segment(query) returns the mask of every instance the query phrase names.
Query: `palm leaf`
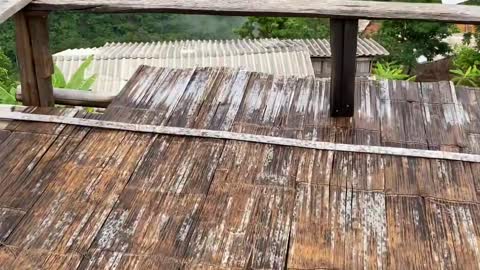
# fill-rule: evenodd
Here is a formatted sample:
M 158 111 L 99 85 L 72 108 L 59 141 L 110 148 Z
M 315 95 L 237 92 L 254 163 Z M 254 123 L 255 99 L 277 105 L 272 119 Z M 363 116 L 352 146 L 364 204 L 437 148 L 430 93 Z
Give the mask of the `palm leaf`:
M 392 62 L 388 63 L 389 62 L 385 63 L 377 63 L 374 69 L 374 74 L 378 76 L 377 77 L 381 79 L 402 80 L 409 78 L 409 75 L 404 73 L 404 71 L 403 67 Z
M 463 71 L 459 69 L 454 69 L 456 70 L 450 70 L 450 73 L 464 77 L 462 76 L 464 76 L 464 72 Z
M 417 77 L 416 75 L 414 76 L 412 76 L 407 79 L 407 81 L 415 81 Z
M 15 89 L 13 88 L 9 91 L 5 88 L 1 86 L 0 87 L 0 103 L 9 104 L 16 104 Z M 12 93 L 13 91 L 13 95 Z
M 95 82 L 97 78 L 97 77 L 96 73 L 85 80 L 79 89 L 79 90 L 83 90 L 87 91 L 91 89 L 92 86 Z
M 73 89 L 80 89 L 82 86 L 85 80 L 85 72 L 88 67 L 89 67 L 93 60 L 93 55 L 91 55 L 84 61 L 72 76 L 72 77 L 68 83 L 67 82 L 66 88 Z
M 472 70 L 472 67 L 469 67 L 465 73 L 464 77 L 469 77 L 470 74 Z
M 471 86 L 472 86 L 476 88 L 480 87 L 479 86 L 475 81 L 475 80 L 470 79 Z
M 59 88 L 65 88 L 66 86 L 66 82 L 64 74 L 62 72 L 56 64 L 54 67 L 54 73 L 52 77 L 52 83 L 54 87 Z

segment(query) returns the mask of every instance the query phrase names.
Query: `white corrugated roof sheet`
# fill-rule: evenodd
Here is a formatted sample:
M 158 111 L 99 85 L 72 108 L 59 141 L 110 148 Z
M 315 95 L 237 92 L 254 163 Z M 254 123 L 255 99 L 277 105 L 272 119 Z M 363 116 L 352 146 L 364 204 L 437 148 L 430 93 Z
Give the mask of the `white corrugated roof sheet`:
M 71 49 L 55 54 L 53 58 L 56 65 L 60 68 L 67 78 L 70 78 L 84 60 L 90 55 L 94 55 L 94 61 L 87 71 L 87 75 L 97 74 L 97 80 L 93 86 L 93 91 L 109 94 L 114 94 L 118 93 L 140 65 L 148 65 L 158 67 L 183 68 L 204 67 L 225 67 L 240 68 L 251 71 L 273 74 L 279 76 L 295 76 L 299 77 L 314 76 L 314 71 L 312 66 L 311 57 L 330 57 L 330 48 L 328 40 L 295 40 L 261 39 L 254 40 L 244 39 L 239 40 L 207 41 L 185 41 L 138 43 L 108 43 L 104 46 L 99 48 Z M 360 56 L 376 56 L 388 54 L 384 48 L 371 39 L 359 39 L 358 51 Z
M 302 45 L 307 47 L 312 57 L 331 57 L 330 42 L 326 39 L 297 39 L 293 40 L 283 40 L 284 42 L 297 44 Z M 359 38 L 357 45 L 357 57 L 373 57 L 389 55 L 388 51 L 381 45 L 373 39 Z

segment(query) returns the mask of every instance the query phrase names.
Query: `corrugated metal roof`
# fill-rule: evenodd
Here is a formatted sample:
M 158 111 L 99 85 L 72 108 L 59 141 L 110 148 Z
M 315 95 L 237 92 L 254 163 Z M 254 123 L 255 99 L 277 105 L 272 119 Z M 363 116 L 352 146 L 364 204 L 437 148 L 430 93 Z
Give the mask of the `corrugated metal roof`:
M 196 41 L 155 42 L 149 43 L 109 43 L 100 48 L 72 49 L 61 52 L 54 55 L 54 61 L 67 77 L 71 76 L 80 65 L 84 59 L 91 55 L 95 56 L 94 61 L 86 74 L 97 74 L 98 78 L 93 87 L 94 91 L 106 93 L 118 93 L 140 65 L 146 65 L 158 67 L 184 68 L 201 67 L 227 67 L 242 68 L 246 70 L 284 76 L 293 76 L 302 77 L 314 75 L 311 59 L 304 45 L 296 43 L 289 43 L 274 39 L 263 39 L 261 40 Z
M 311 56 L 314 57 L 331 57 L 330 42 L 326 39 L 297 39 L 293 40 L 283 40 L 286 42 L 296 44 L 307 47 Z M 360 38 L 358 39 L 357 54 L 358 57 L 369 57 L 382 56 L 389 55 L 389 52 L 381 45 L 373 39 Z
M 254 39 L 237 39 L 239 40 L 203 41 L 195 41 L 191 40 L 181 41 L 138 43 L 108 43 L 102 47 L 96 48 L 72 49 L 61 52 L 54 55 L 54 61 L 68 78 L 80 65 L 82 61 L 91 55 L 95 55 L 95 59 L 87 74 L 97 74 L 98 78 L 93 87 L 94 91 L 106 93 L 118 93 L 140 65 L 148 65 L 158 67 L 185 68 L 200 67 L 223 67 L 242 68 L 246 70 L 284 76 L 295 76 L 300 77 L 313 76 L 314 72 L 310 57 L 330 57 L 330 45 L 327 39 L 304 40 Z M 389 54 L 384 48 L 372 39 L 359 39 L 358 48 L 358 55 L 363 57 L 384 55 Z
M 245 39 L 227 40 L 214 41 L 210 40 L 202 41 L 194 41 L 190 40 L 182 41 L 157 42 L 141 43 L 108 43 L 104 46 L 99 48 L 93 48 L 71 49 L 55 54 L 55 56 L 65 56 L 63 57 L 75 56 L 86 57 L 92 54 L 106 58 L 112 59 L 125 58 L 160 58 L 198 56 L 207 57 L 250 54 L 279 52 L 287 50 L 290 51 L 302 51 L 307 49 L 312 57 L 331 57 L 330 41 L 326 39 L 257 39 L 253 40 Z M 385 48 L 373 39 L 359 38 L 357 56 L 382 56 L 390 54 Z

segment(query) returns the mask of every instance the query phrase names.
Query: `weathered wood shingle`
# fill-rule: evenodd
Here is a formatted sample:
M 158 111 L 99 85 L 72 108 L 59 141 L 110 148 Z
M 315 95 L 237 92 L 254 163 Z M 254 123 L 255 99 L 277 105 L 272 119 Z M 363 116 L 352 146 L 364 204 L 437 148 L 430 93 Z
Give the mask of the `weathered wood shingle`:
M 42 123 L 32 123 L 16 121 L 4 129 L 0 146 L 0 265 L 6 269 L 29 268 L 93 269 L 97 268 L 240 269 L 358 269 L 362 268 L 395 269 L 478 268 L 480 261 L 480 180 L 480 165 L 476 163 L 438 159 L 317 150 L 221 139 L 195 138 Z M 333 119 L 328 117 L 329 82 L 325 80 L 284 78 L 235 70 L 206 68 L 183 70 L 142 67 L 103 115 L 91 114 L 71 109 L 29 110 L 30 113 L 58 114 L 125 122 L 220 130 L 311 140 L 478 153 L 476 110 L 476 93 L 469 89 L 456 89 L 449 83 L 376 82 L 361 80 L 357 82 L 355 114 L 354 119 Z

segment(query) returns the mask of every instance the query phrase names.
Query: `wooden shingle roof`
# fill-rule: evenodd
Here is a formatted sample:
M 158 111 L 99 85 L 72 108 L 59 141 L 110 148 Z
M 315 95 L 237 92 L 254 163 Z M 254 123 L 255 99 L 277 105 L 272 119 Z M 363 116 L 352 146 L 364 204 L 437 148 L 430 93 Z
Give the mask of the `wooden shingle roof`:
M 479 192 L 480 163 L 432 158 L 321 150 L 235 140 L 170 135 L 48 123 L 32 123 L 14 120 L 0 136 L 0 265 L 10 268 L 114 269 L 147 268 L 177 269 L 181 268 L 330 269 L 385 268 L 389 269 L 438 268 L 476 269 L 480 262 L 480 203 Z M 329 81 L 310 78 L 279 78 L 269 75 L 229 69 L 208 69 L 182 70 L 142 67 L 103 114 L 92 114 L 69 109 L 30 109 L 26 113 L 55 114 L 107 121 L 213 130 L 360 145 L 389 146 L 417 151 L 424 149 L 479 154 L 479 109 L 475 90 L 454 88 L 450 83 L 429 83 L 357 81 L 354 119 L 328 118 Z

